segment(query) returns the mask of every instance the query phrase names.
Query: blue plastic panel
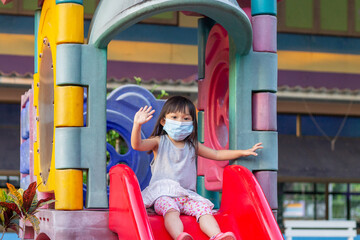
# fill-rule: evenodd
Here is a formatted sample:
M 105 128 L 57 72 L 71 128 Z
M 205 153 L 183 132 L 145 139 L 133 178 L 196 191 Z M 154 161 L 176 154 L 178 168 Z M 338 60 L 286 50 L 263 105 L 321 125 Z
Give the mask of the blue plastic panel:
M 30 128 L 29 121 L 29 101 L 27 101 L 25 107 L 21 109 L 21 137 L 24 139 L 28 139 L 29 137 L 29 126 Z
M 107 171 L 109 171 L 111 167 L 119 163 L 124 163 L 132 168 L 138 178 L 141 189 L 144 189 L 149 183 L 151 176 L 150 162 L 153 158 L 153 154 L 149 154 L 146 152 L 136 151 L 131 148 L 131 134 L 133 123 L 133 119 L 136 112 L 142 107 L 146 105 L 151 106 L 155 109 L 154 117 L 147 123 L 142 126 L 142 138 L 148 138 L 152 133 L 155 123 L 158 118 L 160 112 L 165 101 L 163 100 L 156 100 L 153 94 L 144 88 L 136 85 L 128 85 L 114 90 L 108 97 L 107 102 L 107 130 L 116 130 L 126 142 L 128 148 L 128 152 L 124 154 L 118 154 L 110 144 L 107 144 L 107 150 L 110 155 L 110 161 L 107 167 Z
M 28 176 L 21 178 L 20 183 L 20 188 L 25 189 L 27 189 L 30 184 L 30 175 L 26 175 Z M 15 238 L 13 239 L 17 239 L 19 238 Z M 5 239 L 7 239 L 6 237 Z
M 277 13 L 277 1 L 275 0 L 251 0 L 251 12 L 253 16 L 256 15 L 264 14 L 275 15 L 276 17 Z
M 78 4 L 83 5 L 83 0 L 56 0 L 56 4 L 67 3 L 74 3 Z
M 20 173 L 27 174 L 29 174 L 29 164 L 30 160 L 29 139 L 25 141 L 20 145 Z
M 35 39 L 34 44 L 34 73 L 37 73 L 38 71 L 38 55 L 39 57 L 38 48 L 37 40 L 38 38 L 38 32 L 39 24 L 40 20 L 41 10 L 35 10 L 34 19 L 34 35 Z

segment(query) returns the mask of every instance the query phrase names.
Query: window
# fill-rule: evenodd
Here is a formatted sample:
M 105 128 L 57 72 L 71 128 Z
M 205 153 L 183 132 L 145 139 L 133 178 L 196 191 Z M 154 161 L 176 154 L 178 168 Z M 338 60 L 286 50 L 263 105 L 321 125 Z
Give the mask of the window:
M 297 182 L 280 183 L 278 184 L 279 194 L 279 225 L 282 226 L 282 221 L 288 219 L 329 220 L 355 220 L 360 223 L 360 183 L 319 183 Z
M 292 32 L 297 33 L 318 34 L 335 35 L 344 36 L 360 36 L 360 17 L 359 13 L 360 7 L 360 0 L 355 0 L 351 1 L 347 0 L 335 0 L 331 1 L 325 0 L 286 0 L 278 3 L 278 32 Z

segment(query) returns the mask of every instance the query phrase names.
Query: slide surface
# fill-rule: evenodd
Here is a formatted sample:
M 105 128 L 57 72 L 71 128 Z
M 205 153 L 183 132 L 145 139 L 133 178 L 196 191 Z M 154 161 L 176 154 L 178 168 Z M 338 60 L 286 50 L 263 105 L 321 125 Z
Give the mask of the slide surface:
M 260 186 L 251 172 L 242 166 L 232 165 L 225 168 L 224 175 L 224 182 L 221 206 L 217 213 L 214 214 L 223 232 L 230 231 L 234 232 L 238 240 L 279 240 L 283 238 L 279 228 L 270 208 Z M 170 236 L 165 229 L 162 217 L 154 214 L 147 214 L 142 201 L 140 189 L 135 175 L 130 168 L 124 165 L 117 165 L 110 170 L 110 197 L 109 228 L 118 234 L 120 239 L 146 239 L 171 240 Z M 196 240 L 209 239 L 206 235 L 202 233 L 194 217 L 185 216 L 181 216 L 184 226 L 184 230 L 192 235 Z

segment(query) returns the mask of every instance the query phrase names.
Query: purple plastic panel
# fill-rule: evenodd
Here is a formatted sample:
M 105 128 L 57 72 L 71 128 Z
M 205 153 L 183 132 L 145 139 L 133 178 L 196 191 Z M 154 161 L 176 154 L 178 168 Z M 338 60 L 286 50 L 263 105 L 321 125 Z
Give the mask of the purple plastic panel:
M 253 16 L 251 20 L 253 29 L 253 50 L 256 52 L 272 52 L 276 53 L 277 51 L 277 19 L 275 16 L 269 15 L 255 15 L 257 16 Z
M 254 173 L 254 175 L 262 188 L 263 191 L 269 203 L 270 207 L 274 210 L 278 209 L 277 192 L 277 172 L 275 171 L 258 171 Z
M 94 210 L 70 211 L 48 210 L 42 209 L 37 215 L 40 221 L 40 233 L 35 236 L 36 240 L 45 239 L 59 240 L 62 239 L 99 239 L 114 240 L 118 239 L 116 234 L 111 231 L 108 226 L 109 214 L 107 210 Z
M 29 139 L 27 139 L 27 140 L 22 143 L 21 142 L 20 149 L 20 173 L 27 174 L 29 174 L 29 161 L 30 163 L 29 154 Z
M 28 139 L 29 137 L 29 105 L 29 101 L 27 101 L 24 105 L 24 106 L 21 110 L 21 135 L 22 139 Z
M 35 122 L 36 115 L 36 111 L 33 102 L 33 89 L 30 89 L 29 92 L 29 167 L 30 183 L 36 181 L 36 178 L 34 174 L 34 151 L 33 153 L 34 140 L 36 137 L 36 120 Z
M 268 92 L 260 92 L 258 93 L 254 93 L 252 97 L 252 126 L 253 130 L 260 131 L 277 131 L 276 100 L 276 94 Z

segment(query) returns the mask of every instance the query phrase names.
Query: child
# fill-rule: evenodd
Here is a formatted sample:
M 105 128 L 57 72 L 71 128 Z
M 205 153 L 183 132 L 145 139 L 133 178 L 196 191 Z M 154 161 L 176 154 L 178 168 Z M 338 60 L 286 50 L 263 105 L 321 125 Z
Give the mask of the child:
M 176 96 L 168 99 L 164 105 L 157 121 L 153 132 L 148 139 L 141 139 L 141 125 L 146 123 L 152 118 L 155 111 L 150 107 L 146 106 L 141 108 L 135 115 L 131 138 L 131 144 L 133 149 L 141 151 L 151 151 L 155 154 L 151 164 L 152 177 L 148 187 L 142 191 L 143 200 L 146 207 L 150 207 L 154 205 L 155 212 L 160 215 L 164 215 L 164 221 L 166 229 L 173 239 L 182 240 L 189 240 L 194 239 L 187 233 L 183 232 L 183 225 L 179 217 L 181 213 L 188 215 L 195 216 L 200 225 L 201 230 L 212 240 L 217 239 L 235 240 L 235 236 L 232 232 L 222 233 L 215 219 L 212 215 L 213 204 L 209 200 L 204 198 L 196 193 L 196 156 L 199 155 L 206 158 L 216 160 L 227 160 L 252 155 L 257 156 L 256 150 L 262 148 L 261 143 L 257 143 L 251 148 L 247 150 L 214 150 L 203 145 L 197 141 L 197 133 L 196 110 L 194 104 L 188 99 L 180 96 Z

